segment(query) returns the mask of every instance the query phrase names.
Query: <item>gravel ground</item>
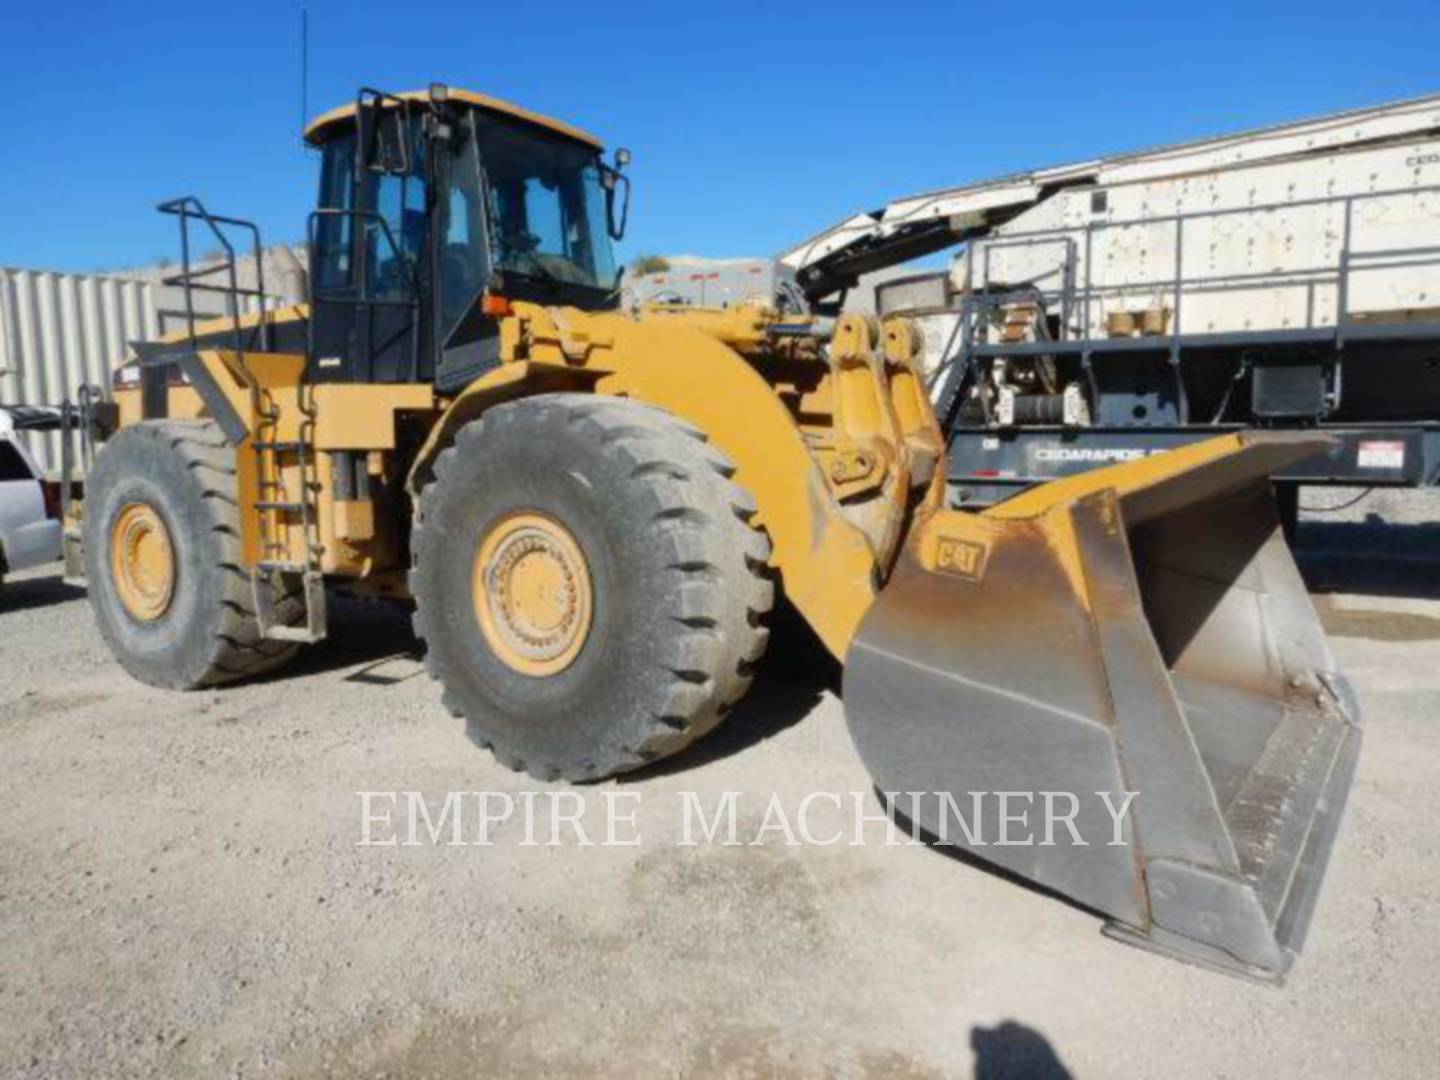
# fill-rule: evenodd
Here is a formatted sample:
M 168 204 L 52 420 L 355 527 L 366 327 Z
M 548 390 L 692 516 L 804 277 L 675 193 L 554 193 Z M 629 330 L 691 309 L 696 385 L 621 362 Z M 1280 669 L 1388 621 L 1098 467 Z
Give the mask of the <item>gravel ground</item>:
M 693 790 L 707 807 L 738 790 L 742 839 L 753 835 L 773 791 L 793 810 L 806 791 L 865 792 L 869 783 L 846 737 L 834 670 L 797 634 L 783 635 L 754 694 L 727 726 L 679 760 L 634 779 L 583 789 L 588 834 L 604 835 L 603 793 L 634 793 L 639 847 L 526 846 L 516 820 L 498 826 L 491 846 L 361 847 L 360 791 L 458 791 L 521 792 L 527 784 L 469 745 L 412 656 L 405 618 L 384 607 L 345 606 L 337 635 L 279 678 L 218 692 L 171 695 L 130 682 L 104 652 L 81 593 L 40 572 L 14 578 L 0 595 L 0 765 L 10 795 L 0 803 L 0 1074 L 86 1076 L 162 1074 L 928 1076 L 1432 1076 L 1440 1051 L 1440 840 L 1425 818 L 1440 779 L 1440 603 L 1435 602 L 1435 508 L 1370 503 L 1305 520 L 1299 538 L 1318 586 L 1349 591 L 1319 599 L 1337 652 L 1362 697 L 1368 740 L 1309 942 L 1287 986 L 1279 991 L 1186 967 L 1102 939 L 1096 917 L 929 850 L 880 846 L 680 846 L 682 792 Z M 1315 492 L 1305 505 L 1338 504 L 1340 492 Z

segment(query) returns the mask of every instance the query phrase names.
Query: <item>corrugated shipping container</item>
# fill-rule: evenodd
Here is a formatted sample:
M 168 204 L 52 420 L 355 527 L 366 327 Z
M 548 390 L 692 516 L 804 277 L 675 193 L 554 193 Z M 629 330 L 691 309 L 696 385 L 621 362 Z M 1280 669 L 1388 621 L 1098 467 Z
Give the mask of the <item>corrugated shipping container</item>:
M 129 354 L 128 342 L 159 335 L 153 284 L 102 276 L 0 268 L 0 404 L 54 405 L 73 398 L 81 385 L 100 385 L 108 393 L 111 373 Z M 60 433 L 26 433 L 21 435 L 48 474 L 58 470 L 60 462 Z
M 108 396 L 112 371 L 130 355 L 129 342 L 149 340 L 185 325 L 182 290 L 133 277 L 65 273 L 0 267 L 0 404 L 56 405 L 75 398 L 81 385 L 99 385 Z M 60 466 L 60 433 L 20 433 L 46 473 L 56 474 Z M 224 313 L 224 296 L 196 293 L 196 316 Z M 249 297 L 243 307 L 253 311 L 258 305 Z

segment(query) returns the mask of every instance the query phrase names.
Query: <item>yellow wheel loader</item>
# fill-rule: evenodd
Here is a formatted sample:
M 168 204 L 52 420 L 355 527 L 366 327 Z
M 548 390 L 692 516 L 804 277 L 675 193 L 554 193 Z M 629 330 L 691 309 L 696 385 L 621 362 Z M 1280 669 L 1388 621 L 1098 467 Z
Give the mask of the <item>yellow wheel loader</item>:
M 116 377 L 117 420 L 72 511 L 67 557 L 84 574 L 101 631 L 125 669 L 152 686 L 201 688 L 272 670 L 326 631 L 325 586 L 415 602 L 415 628 L 448 707 L 501 762 L 545 780 L 600 780 L 672 754 L 715 727 L 744 695 L 767 644 L 766 617 L 782 593 L 845 667 L 844 703 L 857 748 L 893 811 L 936 839 L 959 846 L 1104 915 L 1117 935 L 1181 958 L 1263 978 L 1282 978 L 1302 942 L 1359 749 L 1357 715 L 1277 525 L 1268 475 L 1317 450 L 1315 438 L 1232 435 L 1039 487 L 976 515 L 943 506 L 944 444 L 915 364 L 915 327 L 848 314 L 829 324 L 801 311 L 661 305 L 620 313 L 611 243 L 624 229 L 630 182 L 590 134 L 486 96 L 438 86 L 405 95 L 366 90 L 307 129 L 321 159 L 319 203 L 310 217 L 308 292 L 294 306 L 198 323 L 138 351 Z M 161 207 L 179 217 L 186 256 L 175 284 L 224 293 L 236 312 L 267 287 L 254 227 L 183 198 Z M 954 820 L 976 793 L 1004 791 L 1061 803 L 1058 837 L 1025 845 L 1004 839 L 1014 820 Z M 192 270 L 192 231 L 231 254 Z M 233 257 L 237 230 L 254 240 L 253 278 Z

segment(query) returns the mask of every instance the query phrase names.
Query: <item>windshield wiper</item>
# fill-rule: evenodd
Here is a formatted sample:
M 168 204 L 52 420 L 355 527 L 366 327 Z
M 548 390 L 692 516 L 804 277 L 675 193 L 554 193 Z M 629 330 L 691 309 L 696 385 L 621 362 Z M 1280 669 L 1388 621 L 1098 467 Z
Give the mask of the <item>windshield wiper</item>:
M 537 262 L 532 264 L 535 271 L 505 268 L 506 273 L 540 284 L 548 286 L 552 292 L 576 292 L 588 295 L 598 293 L 604 295 L 607 291 L 604 286 L 588 281 L 577 280 L 561 276 Z
M 529 265 L 534 269 L 520 269 L 506 268 L 507 272 L 534 282 L 546 283 L 553 287 L 560 287 L 569 284 L 538 262 L 533 262 Z

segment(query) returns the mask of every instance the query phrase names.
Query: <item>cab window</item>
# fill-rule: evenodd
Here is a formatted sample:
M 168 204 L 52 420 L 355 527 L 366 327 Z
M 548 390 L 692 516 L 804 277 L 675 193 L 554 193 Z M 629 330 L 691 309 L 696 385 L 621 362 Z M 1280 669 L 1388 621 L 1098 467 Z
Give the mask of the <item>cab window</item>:
M 399 300 L 411 296 L 424 263 L 426 231 L 425 194 L 424 180 L 418 173 L 400 174 L 372 174 L 371 204 L 385 224 L 384 228 L 373 217 L 364 222 L 364 248 L 367 270 L 368 295 L 378 298 Z
M 412 121 L 409 134 L 408 172 L 398 173 L 366 165 L 360 175 L 360 213 L 356 213 L 356 135 L 353 130 L 330 138 L 323 146 L 320 201 L 314 232 L 313 274 L 317 292 L 347 294 L 364 299 L 400 300 L 411 299 L 425 267 L 426 221 L 426 184 L 422 135 L 417 121 Z
M 545 282 L 608 290 L 614 286 L 615 269 L 604 217 L 605 198 L 594 148 L 509 120 L 487 118 L 480 130 L 481 154 L 493 201 L 491 209 L 495 262 L 505 272 Z
M 352 241 L 353 217 L 346 213 L 328 213 L 324 211 L 349 211 L 353 208 L 355 148 L 355 136 L 353 131 L 330 138 L 324 144 L 322 150 L 321 187 L 318 205 L 321 211 L 314 220 L 312 243 L 312 276 L 316 291 L 330 293 L 352 288 Z
M 451 149 L 448 191 L 441 207 L 443 215 L 440 261 L 441 286 L 439 292 L 442 323 L 448 333 L 456 326 L 476 301 L 489 275 L 486 258 L 485 211 L 482 198 L 477 148 L 473 133 L 473 116 L 466 116 L 458 125 Z

